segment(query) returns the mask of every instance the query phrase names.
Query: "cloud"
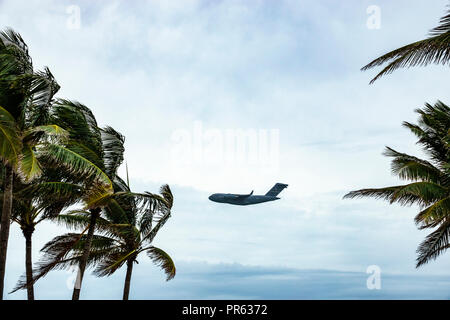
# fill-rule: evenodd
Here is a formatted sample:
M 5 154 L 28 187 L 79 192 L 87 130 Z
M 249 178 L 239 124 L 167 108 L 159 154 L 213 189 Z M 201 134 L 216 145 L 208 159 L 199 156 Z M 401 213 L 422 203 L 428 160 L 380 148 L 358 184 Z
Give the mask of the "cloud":
M 417 276 L 396 275 L 381 273 L 381 289 L 368 290 L 366 283 L 369 275 L 364 272 L 345 272 L 333 270 L 303 270 L 277 267 L 249 266 L 238 264 L 213 264 L 198 262 L 191 262 L 179 261 L 177 277 L 166 283 L 162 272 L 155 267 L 149 266 L 146 262 L 135 265 L 131 285 L 130 299 L 289 299 L 442 299 L 449 299 L 448 289 L 449 281 L 448 277 L 427 275 Z M 122 272 L 109 278 L 97 279 L 87 276 L 82 293 L 82 299 L 121 299 L 125 274 Z M 36 288 L 36 296 L 40 299 L 66 299 L 70 297 L 71 291 L 64 286 L 69 275 L 62 272 L 50 273 L 51 281 L 41 281 Z M 25 296 L 23 291 L 9 297 L 10 299 Z
M 413 218 L 418 208 L 402 208 L 371 200 L 341 200 L 344 194 L 353 189 L 399 184 L 398 180 L 390 175 L 389 160 L 380 155 L 385 145 L 421 156 L 413 136 L 401 127 L 402 120 L 415 121 L 414 109 L 437 99 L 450 102 L 447 84 L 448 70 L 441 66 L 401 70 L 369 86 L 368 82 L 377 70 L 361 73 L 359 69 L 378 55 L 424 36 L 428 30 L 436 25 L 448 1 L 378 1 L 381 11 L 381 30 L 368 30 L 366 9 L 373 2 L 365 1 L 354 4 L 332 1 L 207 1 L 137 1 L 132 3 L 121 1 L 96 2 L 88 1 L 0 1 L 0 22 L 20 32 L 28 43 L 36 67 L 49 66 L 62 87 L 58 96 L 78 100 L 92 108 L 101 125 L 111 125 L 126 136 L 126 157 L 133 187 L 138 191 L 156 191 L 160 184 L 169 182 L 175 193 L 174 215 L 159 236 L 157 243 L 181 261 L 226 262 L 277 268 L 346 270 L 363 273 L 367 265 L 378 264 L 387 272 L 414 276 L 445 273 L 450 265 L 448 254 L 417 271 L 414 267 L 416 247 L 427 233 L 415 229 Z M 279 130 L 279 163 L 274 169 L 259 165 L 218 163 L 209 166 L 200 160 L 184 167 L 173 161 L 174 133 L 182 129 L 193 135 L 195 121 L 200 121 L 205 130 Z M 276 181 L 290 184 L 279 201 L 259 206 L 243 208 L 215 204 L 206 199 L 212 192 L 265 193 Z M 17 230 L 12 233 L 8 279 L 10 288 L 22 270 L 22 236 Z M 41 246 L 61 231 L 50 224 L 43 224 L 36 233 L 35 261 Z M 67 29 L 67 6 L 77 4 L 81 11 L 81 29 Z M 243 295 L 230 289 L 227 295 L 249 297 L 257 294 L 239 287 Z M 371 295 L 349 286 L 345 297 Z M 311 289 L 311 296 L 328 296 Z M 413 284 L 427 287 L 424 281 Z

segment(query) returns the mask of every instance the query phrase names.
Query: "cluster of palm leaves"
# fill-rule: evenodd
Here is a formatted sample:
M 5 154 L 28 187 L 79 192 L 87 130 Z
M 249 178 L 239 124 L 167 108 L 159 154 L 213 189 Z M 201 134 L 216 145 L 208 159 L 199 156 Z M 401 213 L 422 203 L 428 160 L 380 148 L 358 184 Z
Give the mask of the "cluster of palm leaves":
M 0 202 L 2 209 L 0 232 L 0 299 L 3 298 L 5 271 L 10 223 L 19 223 L 26 241 L 26 271 L 14 290 L 27 289 L 28 299 L 34 299 L 34 283 L 54 269 L 78 267 L 78 275 L 72 298 L 79 299 L 83 276 L 86 268 L 92 265 L 97 276 L 108 276 L 126 264 L 127 269 L 123 299 L 128 299 L 133 265 L 140 253 L 145 252 L 156 264 L 160 265 L 170 279 L 175 276 L 175 266 L 169 255 L 161 249 L 152 246 L 152 240 L 170 216 L 174 198 L 168 185 L 161 186 L 160 194 L 131 192 L 127 174 L 126 182 L 118 176 L 117 172 L 124 159 L 124 137 L 111 127 L 100 128 L 91 110 L 78 102 L 54 98 L 60 87 L 47 67 L 42 71 L 34 71 L 27 45 L 18 33 L 8 29 L 0 33 Z M 74 232 L 55 237 L 42 248 L 43 257 L 33 270 L 32 255 L 32 235 L 37 225 L 48 218 L 73 230 Z
M 419 115 L 418 124 L 403 123 L 418 139 L 417 143 L 422 146 L 429 160 L 424 160 L 395 150 L 387 147 L 385 155 L 392 158 L 392 172 L 401 179 L 411 181 L 407 184 L 375 189 L 364 189 L 350 192 L 344 197 L 348 198 L 363 197 L 373 197 L 404 205 L 418 204 L 421 210 L 414 219 L 420 229 L 430 228 L 435 230 L 428 235 L 418 247 L 417 267 L 422 265 L 436 258 L 450 247 L 450 108 L 439 100 L 435 105 L 426 104 L 424 108 L 416 110 Z M 431 63 L 446 65 L 450 62 L 450 10 L 446 15 L 442 17 L 438 26 L 431 30 L 428 38 L 402 47 L 386 54 L 376 59 L 364 67 L 363 70 L 387 64 L 371 81 L 371 84 L 381 77 L 403 67 L 420 66 L 425 66 Z
M 433 105 L 428 104 L 423 108 L 415 111 L 420 114 L 418 124 L 412 124 L 405 121 L 403 125 L 419 138 L 417 143 L 421 145 L 430 159 L 424 160 L 414 156 L 399 152 L 391 148 L 387 147 L 384 154 L 392 159 L 391 165 L 392 173 L 396 175 L 401 179 L 412 181 L 408 184 L 375 189 L 362 189 L 348 193 L 345 197 L 349 198 L 362 197 L 373 197 L 386 200 L 392 203 L 398 203 L 402 205 L 410 205 L 415 204 L 421 207 L 421 210 L 414 219 L 420 229 L 431 228 L 437 228 L 420 244 L 418 251 L 417 266 L 420 266 L 435 258 L 449 248 L 450 232 L 450 166 L 449 162 L 450 150 L 450 108 L 440 101 Z

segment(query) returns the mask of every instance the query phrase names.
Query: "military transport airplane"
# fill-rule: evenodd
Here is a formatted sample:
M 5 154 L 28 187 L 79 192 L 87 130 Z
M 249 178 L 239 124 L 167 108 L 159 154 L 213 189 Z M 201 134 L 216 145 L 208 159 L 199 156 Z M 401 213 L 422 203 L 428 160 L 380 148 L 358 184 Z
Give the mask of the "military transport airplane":
M 234 194 L 215 193 L 208 197 L 210 200 L 215 202 L 232 204 L 237 205 L 251 205 L 281 199 L 277 197 L 280 192 L 288 186 L 287 184 L 277 183 L 264 195 L 253 195 L 253 191 L 249 194 L 244 195 Z

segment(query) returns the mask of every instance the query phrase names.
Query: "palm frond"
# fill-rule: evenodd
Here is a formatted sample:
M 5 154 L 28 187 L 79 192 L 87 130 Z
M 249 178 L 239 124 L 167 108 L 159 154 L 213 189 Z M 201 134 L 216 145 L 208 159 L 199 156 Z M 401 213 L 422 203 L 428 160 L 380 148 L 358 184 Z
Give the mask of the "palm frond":
M 86 235 L 73 233 L 69 233 L 64 235 L 56 237 L 46 244 L 41 251 L 45 254 L 37 264 L 37 266 L 33 271 L 33 284 L 49 272 L 53 270 L 64 270 L 79 265 L 84 247 L 86 243 Z M 94 234 L 91 245 L 91 249 L 88 260 L 87 266 L 91 266 L 97 264 L 106 258 L 110 253 L 118 248 L 116 240 L 106 237 L 95 235 Z M 23 275 L 12 292 L 11 293 L 21 289 L 26 289 L 28 283 L 25 275 Z
M 170 210 L 172 208 L 173 204 L 173 195 L 169 186 L 169 185 L 166 184 L 160 187 L 160 193 L 166 201 L 167 208 Z
M 18 172 L 23 181 L 27 183 L 38 177 L 42 174 L 42 169 L 40 164 L 36 157 L 35 153 L 29 144 L 25 144 L 22 149 L 21 156 L 20 154 L 19 168 Z
M 56 124 L 68 131 L 70 136 L 70 140 L 82 145 L 87 149 L 92 151 L 98 159 L 103 159 L 103 149 L 101 135 L 101 131 L 91 110 L 87 107 L 79 102 L 60 99 L 59 98 L 53 106 L 52 123 Z M 104 169 L 102 160 L 94 161 L 88 157 L 87 158 L 103 171 Z
M 111 127 L 108 126 L 101 130 L 102 136 L 102 141 L 104 153 L 103 161 L 105 166 L 105 171 L 107 175 L 111 178 L 115 176 L 118 169 L 123 161 L 124 147 L 125 137 Z
M 161 211 L 163 207 L 164 208 L 169 206 L 169 204 L 165 198 L 159 195 L 148 192 L 141 193 L 131 192 L 117 192 L 110 196 L 114 198 L 120 203 L 125 200 L 129 199 L 133 199 L 136 207 L 140 207 L 142 211 L 143 210 L 149 210 L 156 213 Z
M 18 129 L 14 118 L 8 111 L 0 106 L 0 157 L 4 162 L 14 166 L 18 163 L 19 157 L 22 147 L 22 143 L 18 133 Z
M 60 214 L 51 219 L 58 224 L 72 230 L 80 230 L 88 228 L 90 224 L 90 220 L 91 212 L 85 210 L 77 209 L 68 211 L 67 214 Z M 114 239 L 120 242 L 122 238 L 121 228 L 113 224 L 109 221 L 101 217 L 97 217 L 95 227 L 95 231 L 100 235 L 105 236 L 111 239 Z
M 429 36 L 437 36 L 441 35 L 450 31 L 450 10 L 447 10 L 447 14 L 440 19 L 439 24 L 438 26 L 430 30 L 429 34 L 431 35 Z
M 45 149 L 41 150 L 42 156 L 46 158 L 46 162 L 51 164 L 60 165 L 65 167 L 75 174 L 80 175 L 87 179 L 93 176 L 100 181 L 103 186 L 112 193 L 112 183 L 108 176 L 98 167 L 93 163 L 76 153 L 69 149 L 59 145 L 53 144 L 48 144 Z
M 418 137 L 418 143 L 429 157 L 430 161 L 423 160 L 410 155 L 398 152 L 391 148 L 387 148 L 384 154 L 393 158 L 391 166 L 392 172 L 402 179 L 417 181 L 406 185 L 376 189 L 363 189 L 348 193 L 345 198 L 363 197 L 367 196 L 387 200 L 391 203 L 397 202 L 403 205 L 419 204 L 421 211 L 414 217 L 419 229 L 432 228 L 438 229 L 427 236 L 418 249 L 417 267 L 418 267 L 437 257 L 449 247 L 450 225 L 450 166 L 449 162 L 450 152 L 450 108 L 439 100 L 433 105 L 427 103 L 422 109 L 414 110 L 420 115 L 417 124 L 406 122 L 402 124 Z M 450 13 L 441 21 L 441 26 L 432 31 L 437 37 L 448 37 L 450 42 Z M 450 61 L 447 53 L 442 56 L 434 56 L 435 59 L 442 59 Z M 382 58 L 369 67 L 383 62 Z M 419 59 L 412 64 L 421 62 Z M 429 57 L 424 59 L 431 59 L 432 52 Z
M 166 281 L 168 281 L 174 278 L 176 274 L 176 268 L 174 263 L 172 259 L 166 252 L 159 248 L 152 246 L 148 249 L 147 248 L 147 253 L 149 257 L 156 265 L 160 266 L 167 276 Z
M 434 28 L 429 32 L 430 36 L 426 39 L 409 44 L 385 54 L 366 65 L 361 69 L 364 71 L 387 63 L 387 66 L 370 81 L 371 84 L 381 77 L 391 73 L 400 68 L 420 66 L 426 66 L 432 63 L 445 65 L 449 63 L 450 59 L 450 10 L 449 13 L 442 17 L 438 26 Z
M 416 143 L 421 145 L 426 153 L 430 155 L 431 159 L 440 165 L 447 162 L 448 150 L 449 150 L 448 129 L 450 126 L 450 108 L 441 101 L 438 101 L 433 105 L 426 103 L 424 108 L 415 110 L 419 115 L 418 124 L 412 124 L 404 121 L 403 126 L 407 128 L 420 139 Z
M 443 174 L 439 169 L 429 162 L 407 154 L 398 152 L 391 148 L 387 147 L 384 153 L 385 156 L 392 157 L 394 158 L 391 163 L 392 173 L 399 176 L 400 179 L 412 180 L 415 181 L 419 180 L 432 182 L 439 183 L 441 178 Z
M 41 251 L 45 253 L 33 270 L 32 284 L 36 283 L 40 279 L 53 270 L 64 269 L 76 265 L 78 262 L 76 258 L 66 258 L 72 248 L 80 239 L 82 235 L 71 233 L 56 237 L 47 243 Z M 26 276 L 22 276 L 11 293 L 15 292 L 21 289 L 26 289 L 30 283 L 27 280 Z
M 22 51 L 27 54 L 29 53 L 28 47 L 27 45 L 19 33 L 15 32 L 12 28 L 8 28 L 1 32 L 0 33 L 0 38 L 2 42 L 2 44 L 6 46 L 11 45 L 12 45 L 18 48 Z
M 69 133 L 67 131 L 60 127 L 56 125 L 41 125 L 39 126 L 33 127 L 29 129 L 24 132 L 23 137 L 25 139 L 29 136 L 36 133 L 43 133 L 47 136 L 60 138 L 63 141 L 69 137 Z
M 23 198 L 33 198 L 37 199 L 42 198 L 79 198 L 83 192 L 83 188 L 79 185 L 61 181 L 57 182 L 51 182 L 43 181 L 45 182 L 34 183 L 29 185 L 21 190 L 17 192 L 16 196 Z
M 85 209 L 101 208 L 107 205 L 113 197 L 114 195 L 113 191 L 108 187 L 107 189 L 100 185 L 96 185 L 98 186 L 93 185 L 85 195 L 83 196 L 83 200 L 85 204 Z
M 407 67 L 424 66 L 431 64 L 448 64 L 450 57 L 450 34 L 444 34 L 438 36 L 415 42 L 390 52 L 374 60 L 370 63 L 361 69 L 364 71 L 387 62 L 389 64 L 371 80 L 370 85 L 383 76 L 390 74 L 398 69 Z
M 56 223 L 65 227 L 70 230 L 85 229 L 89 227 L 90 223 L 90 215 L 91 215 L 89 211 L 82 210 L 73 210 L 67 214 L 60 214 L 51 220 Z M 72 213 L 75 211 L 77 214 Z
M 106 255 L 105 255 L 104 259 L 98 263 L 97 269 L 93 272 L 100 277 L 112 275 L 115 271 L 122 267 L 129 259 L 133 259 L 133 255 L 137 254 L 135 249 L 128 252 L 120 250 L 115 250 Z
M 31 73 L 33 69 L 31 55 L 30 57 L 28 47 L 27 45 L 19 33 L 16 32 L 12 29 L 8 28 L 0 33 L 0 40 L 2 44 L 2 47 L 8 49 L 10 53 L 15 57 L 16 61 L 17 71 L 22 74 L 27 73 Z
M 142 214 L 141 214 L 137 223 L 138 227 L 142 234 L 144 238 L 151 232 L 153 223 L 154 216 L 154 212 L 151 210 L 144 210 Z
M 42 218 L 54 217 L 66 208 L 79 202 L 83 194 L 83 188 L 79 185 L 61 181 L 57 182 L 35 181 L 34 182 L 20 189 L 16 190 L 14 197 L 19 200 L 22 199 L 33 199 L 34 206 L 40 210 L 42 214 Z
M 129 183 L 124 181 L 124 180 L 117 175 L 115 175 L 113 180 L 114 184 L 114 190 L 117 192 L 131 192 L 129 185 Z
M 448 217 L 450 210 L 450 197 L 446 197 L 438 201 L 437 201 L 430 206 L 423 210 L 415 217 L 415 221 L 417 225 L 418 225 L 420 229 L 429 228 L 435 227 Z
M 141 225 L 140 228 L 144 228 L 140 230 L 142 232 L 144 236 L 143 237 L 142 242 L 145 242 L 152 243 L 152 242 L 156 235 L 159 231 L 161 229 L 171 216 L 171 211 L 167 210 L 163 216 L 157 221 L 156 225 L 152 230 L 150 227 L 146 227 L 144 224 L 145 221 L 141 221 Z
M 53 99 L 54 95 L 59 91 L 60 87 L 48 67 L 45 67 L 43 71 L 39 71 L 33 74 L 30 91 L 31 99 L 28 114 L 28 118 L 29 126 L 32 127 L 43 125 L 50 123 Z
M 440 225 L 438 229 L 427 236 L 424 241 L 420 244 L 418 250 L 417 267 L 437 258 L 443 252 L 450 247 L 449 243 L 450 235 L 450 219 L 447 217 L 444 222 Z
M 447 190 L 443 187 L 437 184 L 429 182 L 417 182 L 412 184 L 375 189 L 363 189 L 350 192 L 343 197 L 346 199 L 350 199 L 364 197 L 372 197 L 389 201 L 391 204 L 396 202 L 402 205 L 407 205 L 418 204 L 422 206 L 427 205 L 441 198 L 446 195 Z
M 118 224 L 128 224 L 132 221 L 129 221 L 127 213 L 125 211 L 114 198 L 111 198 L 108 202 L 104 209 L 105 214 L 109 220 L 113 223 Z

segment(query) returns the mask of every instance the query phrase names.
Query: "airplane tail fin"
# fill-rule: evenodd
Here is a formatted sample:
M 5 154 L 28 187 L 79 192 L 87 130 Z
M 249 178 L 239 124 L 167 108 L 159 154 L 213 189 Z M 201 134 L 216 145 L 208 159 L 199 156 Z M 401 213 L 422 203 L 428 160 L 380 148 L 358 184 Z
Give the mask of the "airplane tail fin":
M 266 196 L 276 196 L 283 190 L 289 186 L 287 184 L 277 183 L 266 193 Z

